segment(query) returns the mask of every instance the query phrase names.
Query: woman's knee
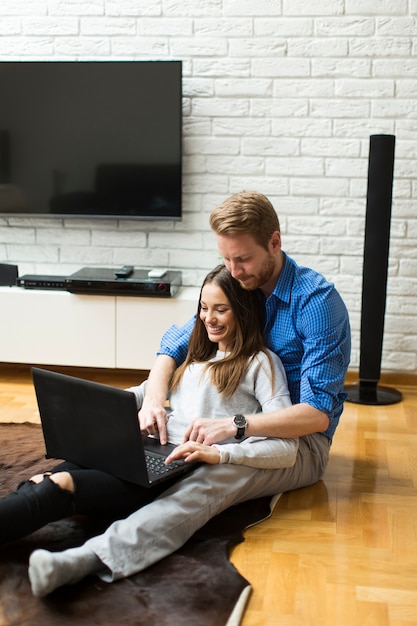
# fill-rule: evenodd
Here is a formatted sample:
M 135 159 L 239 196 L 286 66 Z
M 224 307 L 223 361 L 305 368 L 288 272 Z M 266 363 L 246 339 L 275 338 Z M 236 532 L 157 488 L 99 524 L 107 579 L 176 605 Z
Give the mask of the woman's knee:
M 50 480 L 54 482 L 63 489 L 69 491 L 73 493 L 75 489 L 73 479 L 70 473 L 66 472 L 58 472 L 52 474 L 49 476 Z
M 37 484 L 41 482 L 47 477 L 61 488 L 67 491 L 74 492 L 75 488 L 73 479 L 70 473 L 63 471 L 65 472 L 59 472 L 53 473 L 49 472 L 42 474 L 35 475 L 31 477 L 30 481 Z

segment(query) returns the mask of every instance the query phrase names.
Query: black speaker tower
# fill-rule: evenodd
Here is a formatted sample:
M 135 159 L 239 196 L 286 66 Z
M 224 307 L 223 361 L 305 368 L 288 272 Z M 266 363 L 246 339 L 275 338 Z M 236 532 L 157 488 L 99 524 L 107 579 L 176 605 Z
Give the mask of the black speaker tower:
M 371 135 L 370 139 L 364 249 L 360 347 L 359 384 L 345 386 L 348 401 L 370 405 L 380 405 L 391 404 L 401 401 L 402 396 L 400 392 L 392 388 L 379 386 L 384 326 L 389 249 L 395 145 L 395 135 Z

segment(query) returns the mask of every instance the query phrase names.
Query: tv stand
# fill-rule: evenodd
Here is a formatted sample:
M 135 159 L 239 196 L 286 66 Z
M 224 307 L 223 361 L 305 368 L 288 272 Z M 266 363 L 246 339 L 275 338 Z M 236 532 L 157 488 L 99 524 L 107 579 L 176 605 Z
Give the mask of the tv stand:
M 0 306 L 2 322 L 0 326 L 0 362 L 129 369 L 150 369 L 155 359 L 161 336 L 171 324 L 183 325 L 196 311 L 199 294 L 198 288 L 181 288 L 175 297 L 169 298 L 87 295 L 82 295 L 56 290 L 28 290 L 17 287 L 0 287 Z

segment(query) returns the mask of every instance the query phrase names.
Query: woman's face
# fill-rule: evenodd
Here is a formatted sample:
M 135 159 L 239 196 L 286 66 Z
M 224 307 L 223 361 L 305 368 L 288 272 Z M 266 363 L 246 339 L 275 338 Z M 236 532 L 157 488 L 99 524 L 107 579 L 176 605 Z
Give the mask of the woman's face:
M 202 289 L 201 300 L 200 318 L 204 324 L 210 341 L 214 343 L 218 343 L 218 349 L 225 352 L 230 351 L 236 332 L 236 320 L 230 302 L 220 287 L 213 282 L 204 285 Z

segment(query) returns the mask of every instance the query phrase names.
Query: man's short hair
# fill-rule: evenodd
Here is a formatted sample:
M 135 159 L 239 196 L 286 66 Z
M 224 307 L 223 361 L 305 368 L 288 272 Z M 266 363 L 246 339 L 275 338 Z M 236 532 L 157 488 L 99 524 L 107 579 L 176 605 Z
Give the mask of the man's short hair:
M 210 226 L 217 235 L 232 236 L 250 233 L 254 238 L 257 244 L 267 249 L 272 233 L 276 231 L 280 232 L 280 226 L 278 216 L 274 208 L 269 200 L 265 195 L 252 191 L 245 191 L 234 194 L 213 210 L 210 216 Z

